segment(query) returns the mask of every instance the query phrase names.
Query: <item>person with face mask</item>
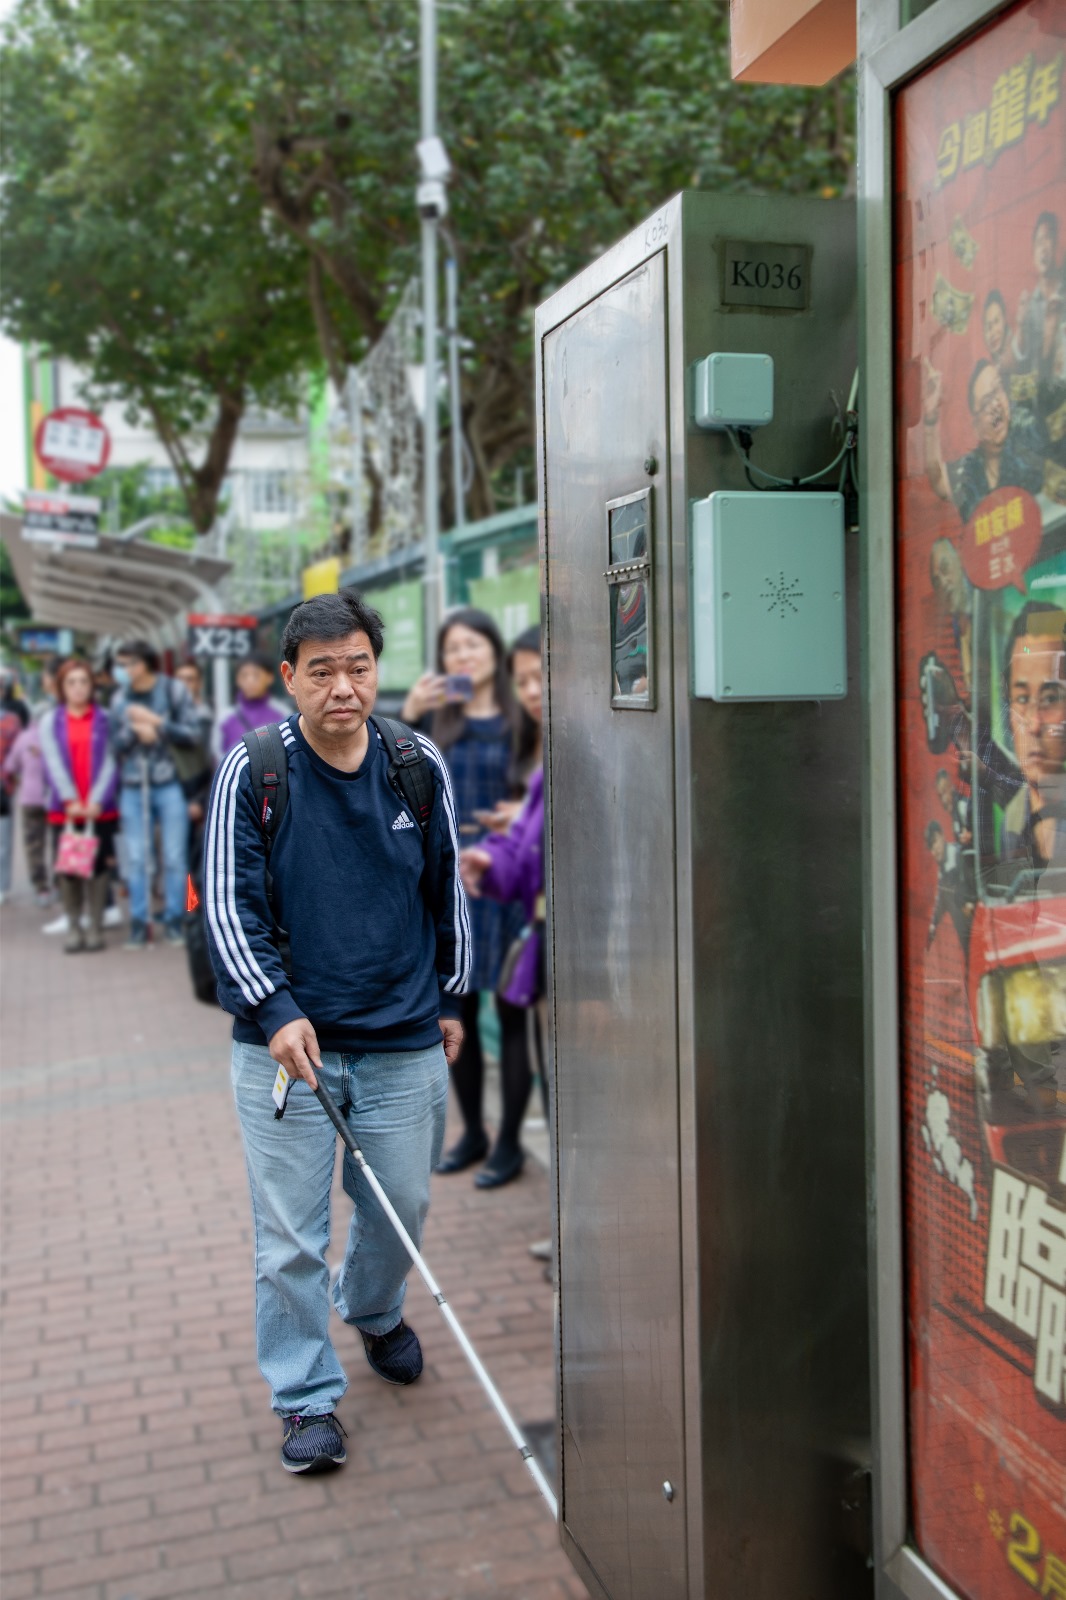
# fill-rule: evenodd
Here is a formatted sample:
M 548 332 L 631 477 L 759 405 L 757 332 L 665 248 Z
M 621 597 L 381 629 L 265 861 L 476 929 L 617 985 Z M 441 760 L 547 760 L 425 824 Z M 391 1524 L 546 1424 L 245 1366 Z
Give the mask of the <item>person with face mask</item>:
M 113 670 L 119 689 L 109 711 L 112 747 L 121 769 L 120 809 L 126 846 L 126 870 L 130 901 L 130 926 L 125 948 L 139 951 L 147 945 L 154 834 L 158 826 L 162 844 L 164 888 L 164 933 L 168 944 L 183 945 L 189 820 L 186 801 L 173 754 L 173 747 L 194 747 L 202 737 L 194 704 L 184 685 L 159 673 L 159 658 L 149 643 L 136 639 L 117 650 Z

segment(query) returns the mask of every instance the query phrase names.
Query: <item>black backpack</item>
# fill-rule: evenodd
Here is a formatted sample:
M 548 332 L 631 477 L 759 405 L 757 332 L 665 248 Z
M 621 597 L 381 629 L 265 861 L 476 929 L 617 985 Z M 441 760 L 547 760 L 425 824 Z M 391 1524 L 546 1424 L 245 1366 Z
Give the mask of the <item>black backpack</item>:
M 244 735 L 243 742 L 249 754 L 249 774 L 265 841 L 268 864 L 272 845 L 288 805 L 288 752 L 278 724 L 269 724 Z M 372 721 L 380 733 L 389 759 L 387 781 L 413 815 L 420 829 L 424 845 L 434 800 L 434 784 L 428 760 L 416 737 L 404 723 L 376 715 Z M 291 956 L 287 934 L 275 918 L 279 950 L 286 973 L 291 976 Z M 268 865 L 266 880 L 267 898 L 273 912 L 273 887 Z

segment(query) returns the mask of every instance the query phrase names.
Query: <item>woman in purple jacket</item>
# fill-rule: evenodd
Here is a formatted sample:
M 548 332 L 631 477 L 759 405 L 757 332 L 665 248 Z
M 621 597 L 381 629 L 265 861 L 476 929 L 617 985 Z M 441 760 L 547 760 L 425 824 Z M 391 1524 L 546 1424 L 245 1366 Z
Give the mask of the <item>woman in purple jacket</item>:
M 519 947 L 513 946 L 501 975 L 498 992 L 511 1005 L 527 1008 L 536 1006 L 543 996 L 544 934 L 545 901 L 543 772 L 541 767 L 542 677 L 539 629 L 533 628 L 520 635 L 512 647 L 509 660 L 516 695 L 537 733 L 523 763 L 528 792 L 520 806 L 502 804 L 487 825 L 495 831 L 476 845 L 460 853 L 460 872 L 467 891 L 473 898 L 484 897 L 503 902 L 520 900 L 527 922 Z M 519 1132 L 529 1092 L 528 1080 L 524 1095 L 509 1096 L 518 1110 L 518 1126 L 501 1126 L 496 1145 L 519 1150 Z
M 91 667 L 85 661 L 72 659 L 63 663 L 56 674 L 60 704 L 42 717 L 39 724 L 41 749 L 48 789 L 47 818 L 56 833 L 57 849 L 60 835 L 68 824 L 91 824 L 98 841 L 91 879 L 57 873 L 56 880 L 70 925 L 65 948 L 68 953 L 104 949 L 102 923 L 118 821 L 117 799 L 119 771 L 110 747 L 108 714 L 92 702 L 94 683 Z M 87 900 L 89 928 L 87 939 L 81 926 L 83 894 Z

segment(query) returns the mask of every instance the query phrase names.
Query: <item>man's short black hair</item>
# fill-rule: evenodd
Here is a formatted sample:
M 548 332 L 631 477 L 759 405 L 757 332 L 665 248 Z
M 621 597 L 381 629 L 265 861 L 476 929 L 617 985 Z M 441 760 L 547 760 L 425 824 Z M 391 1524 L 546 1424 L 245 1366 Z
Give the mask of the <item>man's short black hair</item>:
M 940 823 L 934 819 L 927 824 L 924 835 L 926 848 L 931 849 L 937 836 L 943 837 L 943 829 Z
M 1054 248 L 1057 252 L 1059 229 L 1059 220 L 1057 215 L 1049 210 L 1045 210 L 1038 215 L 1034 224 L 1032 237 L 1034 242 L 1039 229 L 1043 226 L 1047 228 Z
M 988 293 L 984 302 L 983 311 L 983 316 L 990 306 L 994 304 L 1000 307 L 1005 323 L 1008 319 L 1007 309 L 1003 293 L 997 288 L 993 288 Z
M 969 379 L 968 390 L 968 404 L 972 415 L 974 411 L 974 394 L 976 383 L 984 370 L 990 367 L 995 368 L 995 364 L 989 359 L 982 357 L 977 361 Z
M 142 639 L 134 639 L 121 645 L 115 652 L 116 657 L 127 657 L 141 660 L 152 673 L 159 671 L 160 659 L 158 653 L 148 642 Z
M 301 643 L 311 640 L 326 642 L 340 640 L 357 631 L 366 633 L 376 659 L 381 655 L 384 641 L 384 625 L 381 616 L 353 590 L 342 590 L 337 593 L 314 596 L 293 609 L 282 635 L 281 650 L 283 659 L 295 668 Z

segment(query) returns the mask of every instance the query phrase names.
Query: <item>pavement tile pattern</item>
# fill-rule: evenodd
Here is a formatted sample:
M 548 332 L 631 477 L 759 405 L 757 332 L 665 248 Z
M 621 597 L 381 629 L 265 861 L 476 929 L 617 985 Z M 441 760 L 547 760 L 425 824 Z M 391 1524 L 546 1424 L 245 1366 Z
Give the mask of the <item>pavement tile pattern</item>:
M 587 1593 L 558 1547 L 557 1528 L 423 1285 L 412 1273 L 407 1312 L 423 1343 L 427 1370 L 410 1390 L 387 1386 L 373 1375 L 352 1332 L 334 1324 L 351 1383 L 338 1412 L 348 1432 L 348 1466 L 330 1477 L 290 1478 L 277 1461 L 282 1432 L 255 1364 L 250 1218 L 242 1151 L 228 1087 L 228 1020 L 192 999 L 182 949 L 124 952 L 114 931 L 106 953 L 67 956 L 23 894 L 0 911 L 2 1170 L 0 1590 L 5 1600 L 49 1595 L 57 1600 L 316 1600 L 345 1595 L 351 1600 L 580 1600 Z M 435 1179 L 424 1252 L 520 1426 L 545 1422 L 553 1414 L 552 1291 L 525 1246 L 550 1231 L 547 1175 L 532 1161 L 518 1182 L 490 1194 L 474 1190 L 469 1175 Z M 349 1215 L 337 1170 L 332 1257 L 337 1258 Z

